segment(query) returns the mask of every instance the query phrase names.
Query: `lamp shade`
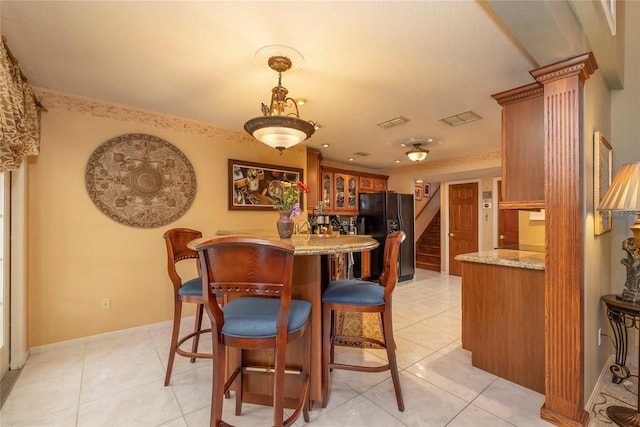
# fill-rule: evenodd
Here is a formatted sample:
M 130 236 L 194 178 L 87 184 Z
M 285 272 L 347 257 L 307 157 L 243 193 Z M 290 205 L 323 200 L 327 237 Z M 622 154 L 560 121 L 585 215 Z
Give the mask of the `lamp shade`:
M 615 177 L 597 209 L 602 210 L 636 212 L 640 212 L 640 162 L 636 163 L 624 164 Z
M 255 118 L 250 120 L 245 123 L 244 127 L 246 131 L 260 141 L 281 151 L 293 146 L 305 140 L 315 132 L 314 126 L 310 123 L 295 117 L 275 116 L 264 116 Z
M 417 143 L 413 144 L 413 145 L 412 149 L 407 152 L 406 153 L 410 160 L 415 161 L 420 161 L 425 160 L 428 154 L 430 152 L 422 147 L 422 144 Z

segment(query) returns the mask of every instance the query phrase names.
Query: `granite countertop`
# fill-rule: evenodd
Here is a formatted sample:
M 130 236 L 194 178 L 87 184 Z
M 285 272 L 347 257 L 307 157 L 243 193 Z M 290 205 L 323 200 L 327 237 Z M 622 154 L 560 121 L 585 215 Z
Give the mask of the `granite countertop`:
M 455 259 L 461 261 L 489 264 L 514 267 L 527 269 L 544 270 L 545 254 L 540 252 L 506 249 L 497 249 L 493 250 L 456 255 Z
M 304 234 L 294 235 L 288 239 L 281 239 L 276 232 L 267 230 L 217 230 L 215 236 L 204 237 L 193 241 L 188 244 L 190 248 L 195 250 L 198 245 L 203 242 L 217 237 L 235 235 L 253 236 L 292 243 L 295 247 L 295 255 L 329 255 L 353 252 L 358 252 L 371 250 L 376 248 L 380 245 L 376 240 L 366 235 L 342 235 L 338 234 L 324 235 L 318 235 Z

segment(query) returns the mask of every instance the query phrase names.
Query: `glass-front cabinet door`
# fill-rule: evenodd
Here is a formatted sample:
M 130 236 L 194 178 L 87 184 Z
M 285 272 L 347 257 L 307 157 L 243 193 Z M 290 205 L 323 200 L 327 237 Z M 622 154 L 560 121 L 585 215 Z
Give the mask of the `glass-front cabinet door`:
M 353 176 L 349 176 L 347 181 L 348 185 L 347 194 L 347 209 L 350 210 L 357 211 L 358 207 L 358 178 Z
M 323 203 L 323 210 L 326 212 L 333 210 L 333 173 L 329 172 L 323 172 L 321 182 L 321 200 Z
M 335 181 L 335 210 L 344 210 L 346 205 L 345 202 L 345 192 L 346 182 L 345 175 L 334 173 Z
M 335 204 L 334 209 L 337 211 L 346 211 L 357 212 L 358 206 L 358 177 L 339 173 L 334 173 L 334 184 Z

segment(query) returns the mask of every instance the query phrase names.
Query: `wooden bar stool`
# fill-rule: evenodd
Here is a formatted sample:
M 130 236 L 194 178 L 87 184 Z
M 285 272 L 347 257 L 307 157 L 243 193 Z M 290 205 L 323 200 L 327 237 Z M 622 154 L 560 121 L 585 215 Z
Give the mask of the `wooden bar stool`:
M 201 334 L 210 332 L 211 329 L 202 330 L 203 305 L 201 277 L 199 277 L 183 282 L 176 269 L 176 265 L 180 262 L 191 259 L 197 260 L 198 256 L 197 252 L 187 247 L 188 242 L 202 237 L 201 231 L 185 228 L 173 228 L 164 233 L 163 237 L 166 243 L 167 257 L 167 268 L 169 277 L 173 285 L 174 301 L 174 308 L 173 325 L 169 356 L 166 371 L 164 386 L 169 384 L 176 353 L 189 358 L 192 364 L 196 358 L 212 358 L 212 353 L 198 353 L 199 338 Z M 180 338 L 180 326 L 182 315 L 182 302 L 197 304 L 194 331 Z M 192 340 L 191 351 L 187 351 L 180 348 L 182 344 L 188 340 Z
M 381 372 L 390 369 L 399 411 L 404 411 L 404 406 L 396 359 L 392 323 L 392 294 L 398 279 L 398 259 L 399 247 L 406 237 L 405 232 L 397 231 L 386 236 L 383 261 L 383 271 L 379 279 L 379 284 L 360 280 L 338 280 L 330 282 L 322 296 L 323 338 L 322 342 L 323 352 L 322 362 L 323 370 L 322 406 L 326 407 L 329 396 L 330 369 L 338 369 L 368 372 Z M 347 340 L 379 344 L 387 350 L 388 363 L 378 366 L 359 366 L 334 362 L 334 344 L 335 340 Z M 373 312 L 380 313 L 383 332 L 383 341 L 367 337 L 335 336 L 335 313 L 340 311 L 353 312 Z
M 243 376 L 256 368 L 245 366 L 242 350 L 274 349 L 274 365 L 255 375 L 270 375 L 273 379 L 272 404 L 274 408 L 274 425 L 278 427 L 292 425 L 302 410 L 304 418 L 308 423 L 309 376 L 311 361 L 311 343 L 308 325 L 311 308 L 311 302 L 292 299 L 292 285 L 294 246 L 288 243 L 243 236 L 229 236 L 209 240 L 198 245 L 205 308 L 211 320 L 214 359 L 210 426 L 228 425 L 222 420 L 223 396 L 231 385 L 235 385 L 236 415 L 240 415 L 243 396 Z M 293 414 L 284 421 L 286 344 L 299 338 L 303 339 L 304 355 L 299 375 L 302 386 Z M 230 375 L 223 375 L 227 370 L 227 350 L 231 359 L 239 361 L 238 366 L 228 368 Z M 224 294 L 226 301 L 222 308 L 216 301 L 215 294 Z

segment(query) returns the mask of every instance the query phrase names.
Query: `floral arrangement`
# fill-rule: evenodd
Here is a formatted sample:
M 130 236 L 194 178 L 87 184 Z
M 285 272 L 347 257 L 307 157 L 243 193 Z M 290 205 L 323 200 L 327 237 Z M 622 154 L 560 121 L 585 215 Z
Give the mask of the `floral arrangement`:
M 294 216 L 299 216 L 301 213 L 299 198 L 300 198 L 300 192 L 309 193 L 311 189 L 305 184 L 300 181 L 294 183 L 287 181 L 277 181 L 277 183 L 281 189 L 281 191 L 278 197 L 266 197 L 276 210 L 281 211 L 292 211 L 289 218 L 292 220 Z

